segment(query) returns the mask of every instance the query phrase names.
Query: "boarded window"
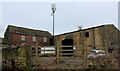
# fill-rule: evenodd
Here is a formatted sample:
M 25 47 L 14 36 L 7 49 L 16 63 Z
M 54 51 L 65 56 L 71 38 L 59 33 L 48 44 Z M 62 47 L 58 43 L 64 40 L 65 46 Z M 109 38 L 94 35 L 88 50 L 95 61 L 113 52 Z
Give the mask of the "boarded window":
M 43 42 L 47 42 L 47 38 L 45 37 L 43 37 Z
M 85 32 L 85 37 L 89 37 L 89 32 Z
M 21 35 L 21 40 L 25 41 L 25 35 Z
M 36 37 L 34 35 L 32 38 L 32 41 L 36 42 L 34 41 L 36 41 Z

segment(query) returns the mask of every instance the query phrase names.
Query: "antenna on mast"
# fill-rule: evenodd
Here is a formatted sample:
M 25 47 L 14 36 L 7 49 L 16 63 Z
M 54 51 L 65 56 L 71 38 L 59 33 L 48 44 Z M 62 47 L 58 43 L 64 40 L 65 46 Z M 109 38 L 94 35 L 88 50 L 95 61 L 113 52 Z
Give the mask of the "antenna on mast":
M 82 30 L 83 27 L 82 26 L 78 26 L 78 30 Z

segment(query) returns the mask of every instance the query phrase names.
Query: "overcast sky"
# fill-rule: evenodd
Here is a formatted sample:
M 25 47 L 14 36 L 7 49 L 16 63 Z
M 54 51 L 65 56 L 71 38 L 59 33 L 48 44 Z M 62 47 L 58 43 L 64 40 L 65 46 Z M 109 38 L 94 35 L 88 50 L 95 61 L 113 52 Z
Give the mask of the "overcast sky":
M 108 23 L 113 23 L 117 28 L 118 24 L 118 0 L 98 0 L 96 1 L 103 1 L 101 2 L 95 2 L 95 0 L 91 0 L 91 2 L 86 0 L 84 0 L 86 2 L 83 2 L 83 0 L 81 0 L 81 2 L 77 2 L 77 0 L 75 0 L 75 2 L 66 2 L 58 0 L 56 2 L 57 11 L 56 9 L 55 20 L 55 34 L 59 34 L 63 33 L 77 30 L 78 25 L 79 26 L 83 26 L 83 28 L 86 28 L 103 24 Z M 39 0 L 34 0 L 34 2 L 33 3 L 32 0 L 28 0 L 31 1 L 31 2 L 27 2 L 28 1 L 26 0 L 23 1 L 27 1 L 25 2 L 15 2 L 15 0 L 13 0 L 10 2 L 9 2 L 6 0 L 3 1 L 5 2 L 1 2 L 0 7 L 0 37 L 3 37 L 4 33 L 6 29 L 9 24 L 17 26 L 29 28 L 34 29 L 44 30 L 49 31 L 52 35 L 52 27 L 51 4 L 52 2 L 45 0 L 47 2 L 36 2 Z M 21 0 L 16 0 L 18 1 L 20 1 Z

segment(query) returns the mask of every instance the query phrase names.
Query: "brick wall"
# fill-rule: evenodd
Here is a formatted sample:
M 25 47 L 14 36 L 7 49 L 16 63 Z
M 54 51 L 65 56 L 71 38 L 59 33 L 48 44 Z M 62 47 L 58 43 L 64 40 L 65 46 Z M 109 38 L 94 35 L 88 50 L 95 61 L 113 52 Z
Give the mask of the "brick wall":
M 37 46 L 35 45 L 40 46 L 48 46 L 49 44 L 49 39 L 51 38 L 47 37 L 45 38 L 47 38 L 47 42 L 43 42 L 43 38 L 45 37 L 37 36 L 36 37 L 36 41 L 33 41 L 32 38 L 34 36 L 28 35 L 24 35 L 25 37 L 25 41 L 21 40 L 21 37 L 22 35 L 14 33 L 11 33 L 11 36 L 8 37 L 12 40 L 10 40 L 11 44 L 15 46 L 20 45 L 23 43 L 27 43 L 25 44 L 32 46 Z

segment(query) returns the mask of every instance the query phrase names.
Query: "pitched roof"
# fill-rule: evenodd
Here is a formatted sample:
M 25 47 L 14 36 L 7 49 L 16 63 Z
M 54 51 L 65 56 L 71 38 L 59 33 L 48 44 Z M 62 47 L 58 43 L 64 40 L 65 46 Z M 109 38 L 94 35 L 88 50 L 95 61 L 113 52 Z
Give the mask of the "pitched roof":
M 31 29 L 27 28 L 14 26 L 12 25 L 8 25 L 8 28 L 9 32 L 14 32 L 20 34 L 28 35 L 39 36 L 44 36 L 48 37 L 52 36 L 48 31 L 38 30 Z
M 81 31 L 92 29 L 101 27 L 108 26 L 114 26 L 116 28 L 113 24 L 106 24 L 104 25 L 103 25 L 92 27 L 84 29 L 74 31 L 65 33 L 59 34 L 55 36 L 57 36 L 69 34 Z M 118 30 L 118 29 L 117 28 L 117 30 Z

